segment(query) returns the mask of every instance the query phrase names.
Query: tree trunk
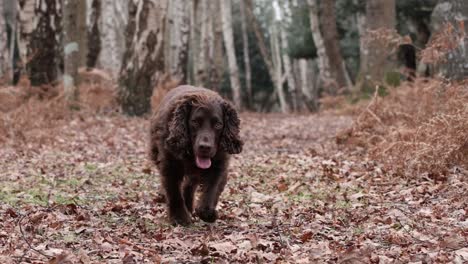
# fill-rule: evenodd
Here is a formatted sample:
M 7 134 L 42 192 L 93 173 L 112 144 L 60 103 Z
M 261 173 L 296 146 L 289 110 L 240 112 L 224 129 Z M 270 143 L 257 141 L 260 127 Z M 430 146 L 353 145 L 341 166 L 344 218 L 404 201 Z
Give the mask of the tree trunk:
M 124 56 L 122 69 L 119 81 L 119 99 L 123 112 L 129 115 L 142 115 L 149 112 L 151 107 L 150 102 L 151 95 L 154 87 L 164 71 L 164 38 L 166 16 L 168 1 L 166 0 L 151 1 L 141 0 L 129 1 L 129 22 L 127 28 L 127 51 Z
M 227 0 L 225 1 L 221 1 L 221 14 L 222 18 L 223 30 L 224 41 L 228 58 L 230 80 L 231 86 L 233 93 L 233 100 L 235 105 L 237 109 L 241 109 L 241 93 L 240 88 L 239 73 L 236 59 L 234 42 L 233 39 L 232 18 L 231 7 L 231 0 Z
M 271 28 L 271 38 L 270 36 L 271 43 L 271 48 L 273 55 L 273 65 L 275 69 L 275 74 L 274 81 L 277 95 L 279 100 L 281 111 L 283 113 L 288 113 L 289 109 L 286 98 L 283 86 L 283 77 L 282 60 L 280 44 L 280 40 L 278 32 L 279 23 L 274 23 Z
M 6 26 L 7 44 L 8 54 L 9 58 L 8 67 L 10 70 L 10 75 L 11 83 L 15 85 L 19 80 L 22 68 L 20 55 L 19 51 L 18 40 L 18 4 L 17 0 L 3 0 L 3 15 L 5 19 Z
M 316 0 L 308 0 L 310 17 L 310 21 L 311 29 L 313 40 L 317 50 L 318 64 L 319 70 L 319 74 L 321 78 L 322 86 L 325 86 L 329 92 L 333 94 L 336 88 L 332 84 L 332 78 L 330 66 L 330 62 L 325 46 L 326 45 L 320 28 L 319 10 Z
M 280 46 L 277 33 L 275 27 L 271 28 L 272 33 L 276 33 L 276 40 L 274 41 L 274 37 L 271 37 L 272 56 L 269 54 L 261 28 L 253 12 L 253 4 L 252 0 L 246 0 L 246 13 L 249 19 L 253 26 L 254 31 L 257 41 L 259 49 L 266 66 L 271 79 L 275 87 L 275 92 L 278 96 L 280 107 L 282 112 L 288 112 L 289 110 L 283 88 L 283 82 L 281 64 L 281 57 Z M 277 50 L 274 51 L 276 43 L 277 45 Z M 278 51 L 279 53 L 279 60 L 278 57 Z
M 81 38 L 86 38 L 80 27 L 83 14 L 79 14 L 78 10 L 82 9 L 80 6 L 87 2 L 84 1 L 64 0 L 63 3 L 63 22 L 64 44 L 64 76 L 63 74 L 64 90 L 65 96 L 70 105 L 74 105 L 78 100 L 78 91 L 77 87 L 79 83 L 78 69 L 80 65 L 80 59 L 81 51 L 84 47 L 79 44 L 82 44 Z
M 7 33 L 7 24 L 4 10 L 5 3 L 4 1 L 0 1 L 0 79 L 8 75 L 11 69 L 10 66 L 9 45 Z
M 26 62 L 26 69 L 32 86 L 38 86 L 50 83 L 55 81 L 63 64 L 62 48 L 61 39 L 62 27 L 61 0 L 21 0 L 20 3 L 20 50 L 22 54 L 22 61 Z
M 201 10 L 201 18 L 199 23 L 201 34 L 200 33 L 199 46 L 198 52 L 196 55 L 198 56 L 197 61 L 197 72 L 195 72 L 196 78 L 196 85 L 206 87 L 208 86 L 207 82 L 208 78 L 207 76 L 208 72 L 207 70 L 208 66 L 208 62 L 209 56 L 208 52 L 209 44 L 209 31 L 210 17 L 212 17 L 212 14 L 210 14 L 210 2 L 212 1 L 206 0 L 200 0 Z
M 458 37 L 457 42 L 457 47 L 446 55 L 447 60 L 439 65 L 438 69 L 443 76 L 452 80 L 463 80 L 468 78 L 468 1 L 464 0 L 440 0 L 433 12 L 432 17 L 432 26 L 435 33 L 445 29 L 444 25 L 449 22 L 454 28 L 453 37 Z
M 249 19 L 249 20 L 252 24 L 260 52 L 264 61 L 271 79 L 274 81 L 275 72 L 271 58 L 271 57 L 266 46 L 264 37 L 262 33 L 262 30 L 253 12 L 253 4 L 252 0 L 245 0 L 246 2 L 246 13 Z
M 99 23 L 101 18 L 101 0 L 92 0 L 89 4 L 88 33 L 88 49 L 86 65 L 89 68 L 95 68 L 97 64 L 98 58 L 101 50 L 100 27 Z
M 282 7 L 280 6 L 277 11 L 280 12 L 279 16 L 280 20 L 280 24 L 278 28 L 279 30 L 281 47 L 282 51 L 282 58 L 284 66 L 284 73 L 286 76 L 287 84 L 288 82 L 289 93 L 292 99 L 292 106 L 294 111 L 297 111 L 298 107 L 298 102 L 296 90 L 296 81 L 294 77 L 292 65 L 291 60 L 287 52 L 289 51 L 288 38 L 283 23 L 284 16 L 285 16 L 282 12 Z M 290 8 L 286 5 L 283 9 L 287 10 Z
M 101 16 L 99 28 L 100 30 L 100 40 L 102 48 L 99 54 L 99 58 L 98 63 L 101 68 L 108 71 L 112 74 L 113 78 L 118 79 L 122 66 L 123 58 L 128 46 L 126 46 L 128 40 L 132 38 L 133 35 L 126 35 L 126 31 L 129 18 L 128 19 L 129 12 L 128 8 L 132 1 L 128 0 L 101 0 Z
M 294 77 L 292 71 L 291 61 L 287 53 L 288 51 L 288 41 L 286 33 L 283 27 L 283 20 L 285 16 L 283 13 L 283 10 L 287 10 L 288 7 L 281 5 L 279 1 L 276 1 L 277 8 L 275 8 L 276 13 L 277 23 L 274 33 L 276 40 L 274 40 L 276 48 L 275 53 L 278 53 L 276 60 L 280 62 L 280 67 L 282 61 L 284 68 L 284 73 L 277 76 L 280 78 L 280 82 L 278 82 L 277 86 L 278 93 L 280 97 L 280 101 L 282 112 L 289 112 L 290 108 L 287 102 L 285 94 L 283 88 L 284 79 L 287 81 L 289 89 L 290 94 L 293 100 L 293 109 L 296 110 L 297 103 L 297 99 L 295 95 L 295 86 L 296 88 Z
M 252 91 L 251 70 L 249 50 L 249 43 L 247 26 L 247 22 L 245 13 L 246 11 L 245 0 L 240 0 L 241 27 L 242 27 L 243 50 L 244 60 L 245 78 L 245 82 L 247 93 L 249 107 L 252 108 L 253 106 L 253 102 L 252 100 L 253 96 Z
M 321 9 L 320 20 L 322 23 L 320 28 L 323 36 L 323 40 L 327 58 L 329 62 L 331 77 L 336 83 L 339 88 L 348 87 L 347 74 L 346 68 L 344 65 L 344 61 L 341 52 L 338 35 L 336 23 L 335 0 L 328 0 L 326 1 L 321 1 L 322 8 Z M 331 90 L 331 94 L 336 94 L 337 90 Z
M 304 98 L 304 102 L 307 108 L 311 111 L 318 111 L 318 88 L 316 84 L 317 79 L 318 79 L 315 75 L 315 70 L 313 66 L 313 62 L 306 59 L 299 59 L 298 63 L 300 75 L 301 85 L 301 91 Z
M 384 80 L 385 72 L 388 71 L 391 66 L 391 62 L 387 58 L 389 54 L 386 48 L 377 40 L 361 41 L 361 45 L 365 47 L 360 49 L 366 53 L 361 54 L 362 61 L 361 62 L 360 77 L 364 83 L 371 82 L 371 87 L 373 82 L 380 82 Z M 387 29 L 395 29 L 396 23 L 396 9 L 395 0 L 375 0 L 371 1 L 366 1 L 365 33 L 370 30 Z M 365 84 L 364 88 L 370 85 Z
M 212 42 L 213 50 L 213 62 L 211 66 L 210 73 L 210 82 L 213 90 L 219 91 L 223 77 L 224 72 L 225 68 L 225 56 L 223 46 L 223 33 L 222 20 L 220 15 L 213 17 L 213 44 Z M 220 1 L 214 1 L 213 6 L 212 4 L 214 14 L 220 14 L 221 12 L 220 5 Z
M 202 0 L 191 0 L 190 21 L 190 33 L 189 64 L 189 68 L 187 74 L 190 81 L 189 82 L 196 85 L 200 82 L 197 74 L 199 70 L 200 64 L 199 60 L 200 41 L 199 43 L 200 35 L 200 30 L 201 26 L 200 21 L 201 2 Z
M 186 77 L 188 61 L 189 40 L 190 26 L 190 5 L 186 5 L 185 1 L 181 0 L 172 0 L 169 2 L 168 13 L 168 17 L 166 33 L 166 41 L 167 39 L 165 56 L 166 60 L 166 68 L 165 72 L 170 74 L 172 78 L 176 79 L 181 83 L 187 83 Z
M 78 8 L 73 11 L 77 14 L 73 15 L 76 16 L 77 29 L 79 37 L 76 38 L 80 48 L 78 52 L 79 67 L 85 67 L 87 64 L 87 57 L 89 48 L 88 47 L 88 36 L 87 31 L 88 33 L 87 22 L 87 12 L 88 6 L 86 0 L 77 1 L 75 0 L 74 1 L 79 3 L 74 4 Z M 65 0 L 62 0 L 62 4 Z

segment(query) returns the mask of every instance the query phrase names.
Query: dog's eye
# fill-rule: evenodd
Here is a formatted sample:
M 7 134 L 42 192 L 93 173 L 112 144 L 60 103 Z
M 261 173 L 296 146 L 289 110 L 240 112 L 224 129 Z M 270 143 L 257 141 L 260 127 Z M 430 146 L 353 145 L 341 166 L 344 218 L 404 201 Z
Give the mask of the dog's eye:
M 222 129 L 223 126 L 222 123 L 218 122 L 217 124 L 216 122 L 214 127 L 217 131 L 218 130 Z

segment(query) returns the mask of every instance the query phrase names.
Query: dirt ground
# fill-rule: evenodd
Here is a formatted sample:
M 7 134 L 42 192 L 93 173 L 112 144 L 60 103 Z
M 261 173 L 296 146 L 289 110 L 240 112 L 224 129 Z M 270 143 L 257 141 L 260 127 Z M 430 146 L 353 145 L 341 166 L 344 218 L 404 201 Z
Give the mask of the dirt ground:
M 243 153 L 232 158 L 228 183 L 218 206 L 220 218 L 215 224 L 207 224 L 197 219 L 192 227 L 174 227 L 168 224 L 157 171 L 146 158 L 148 123 L 146 119 L 107 115 L 79 116 L 53 129 L 25 131 L 21 138 L 0 147 L 0 263 L 297 263 L 468 263 L 468 184 L 466 171 L 454 168 L 444 181 L 423 177 L 401 178 L 368 157 L 362 149 L 343 149 L 335 144 L 335 133 L 351 125 L 351 118 L 332 114 L 310 115 L 280 115 L 242 114 L 242 134 L 246 143 Z

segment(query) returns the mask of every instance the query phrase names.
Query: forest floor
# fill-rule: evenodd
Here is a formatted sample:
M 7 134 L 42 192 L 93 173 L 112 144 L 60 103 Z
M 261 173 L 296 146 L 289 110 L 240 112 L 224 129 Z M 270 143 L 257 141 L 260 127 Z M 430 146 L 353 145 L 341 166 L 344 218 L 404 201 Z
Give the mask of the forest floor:
M 393 175 L 359 149 L 345 149 L 335 144 L 335 133 L 350 126 L 352 118 L 331 114 L 306 115 L 242 114 L 242 134 L 246 143 L 243 154 L 233 156 L 227 186 L 218 205 L 220 218 L 215 224 L 207 224 L 197 219 L 192 227 L 174 227 L 168 224 L 157 171 L 147 159 L 148 120 L 118 116 L 77 116 L 64 125 L 48 130 L 24 131 L 23 139 L 0 148 L 0 263 L 230 263 L 234 262 L 277 263 L 466 263 L 468 259 L 468 187 L 466 171 L 453 171 L 443 182 L 423 177 L 406 178 Z M 32 134 L 43 133 L 41 140 L 28 140 Z

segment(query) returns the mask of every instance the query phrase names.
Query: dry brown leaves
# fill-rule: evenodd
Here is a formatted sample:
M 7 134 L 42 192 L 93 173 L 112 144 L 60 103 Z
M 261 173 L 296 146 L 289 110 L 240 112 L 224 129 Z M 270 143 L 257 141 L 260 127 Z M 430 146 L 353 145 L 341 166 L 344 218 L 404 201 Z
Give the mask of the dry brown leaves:
M 407 179 L 395 176 L 363 152 L 342 150 L 334 142 L 335 133 L 351 125 L 350 117 L 327 114 L 312 115 L 242 114 L 242 135 L 246 143 L 244 153 L 233 158 L 227 187 L 219 202 L 220 218 L 214 225 L 197 221 L 189 228 L 168 226 L 157 173 L 146 159 L 148 120 L 141 118 L 129 118 L 113 114 L 82 111 L 59 119 L 55 123 L 39 123 L 24 142 L 15 137 L 8 137 L 0 149 L 0 263 L 11 263 L 250 263 L 390 263 L 395 262 L 462 263 L 467 261 L 467 191 L 466 174 L 450 172 L 444 182 L 417 177 Z M 39 106 L 30 105 L 24 111 L 33 115 Z
M 445 62 L 447 58 L 447 54 L 454 50 L 462 45 L 466 38 L 465 33 L 465 28 L 464 21 L 459 21 L 459 23 L 455 25 L 451 23 L 446 23 L 439 32 L 435 33 L 425 49 L 421 51 L 421 54 L 420 54 L 422 62 L 428 64 L 436 64 Z
M 465 83 L 447 83 L 443 81 L 419 79 L 414 83 L 408 83 L 390 92 L 390 95 L 384 98 L 374 97 L 370 104 L 363 108 L 351 128 L 338 135 L 337 140 L 339 142 L 368 148 L 374 157 L 386 164 L 393 169 L 413 173 L 445 174 L 455 166 L 461 166 L 468 169 L 468 91 Z
M 372 43 L 373 46 L 381 47 L 388 51 L 388 54 L 392 54 L 396 52 L 399 46 L 405 44 L 412 44 L 412 40 L 411 40 L 410 36 L 401 36 L 395 29 L 383 28 L 373 30 L 367 30 L 367 31 L 362 41 L 367 44 Z
M 79 88 L 80 112 L 71 111 L 66 103 L 62 94 L 63 87 L 60 85 L 56 86 L 46 85 L 39 87 L 32 87 L 27 79 L 23 78 L 17 86 L 13 87 L 0 87 L 0 125 L 0 143 L 7 144 L 23 144 L 27 141 L 42 142 L 42 143 L 49 142 L 54 139 L 53 130 L 59 127 L 65 126 L 70 119 L 77 116 L 116 112 L 117 106 L 115 95 L 115 88 L 110 79 L 102 72 L 98 70 L 93 70 L 89 71 L 81 71 L 82 83 Z

